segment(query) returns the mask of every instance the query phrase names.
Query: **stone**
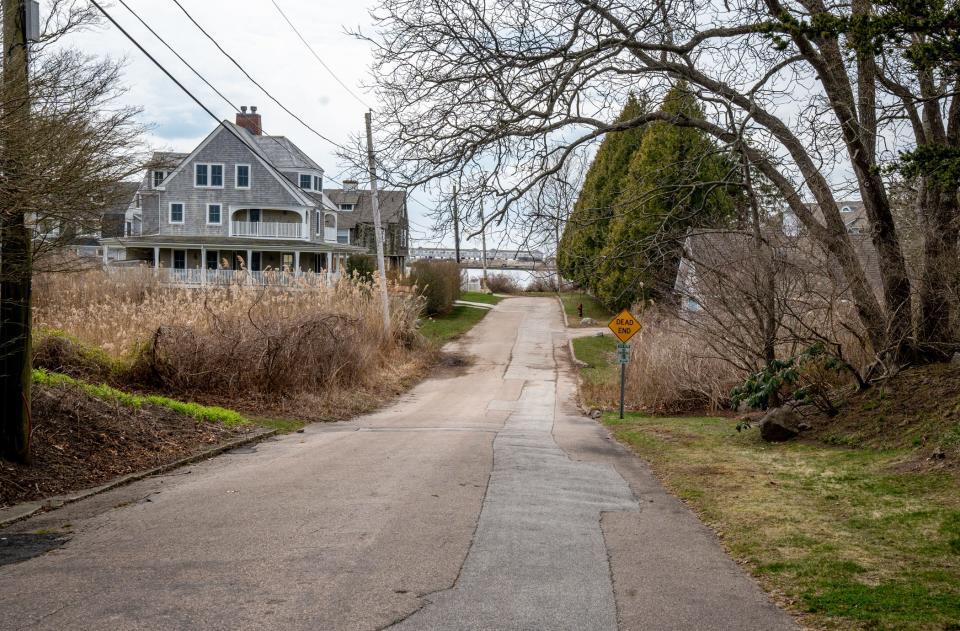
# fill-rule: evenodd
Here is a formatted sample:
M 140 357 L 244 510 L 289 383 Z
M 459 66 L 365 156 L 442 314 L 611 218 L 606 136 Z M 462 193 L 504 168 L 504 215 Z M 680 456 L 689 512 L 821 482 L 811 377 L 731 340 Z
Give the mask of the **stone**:
M 800 432 L 803 432 L 808 431 L 812 429 L 812 427 L 809 423 L 805 422 L 800 422 L 797 427 Z
M 598 324 L 596 320 L 592 318 L 586 317 L 588 318 L 581 318 L 580 325 L 584 327 L 593 326 L 597 326 Z
M 930 459 L 933 460 L 942 460 L 946 458 L 946 452 L 940 447 L 936 447 L 932 453 Z
M 769 411 L 764 417 L 760 424 L 760 433 L 762 438 L 769 442 L 781 442 L 789 440 L 793 438 L 799 434 L 800 430 L 799 426 L 800 422 L 798 414 L 792 406 L 784 406 Z
M 599 419 L 602 415 L 602 414 L 601 410 L 595 408 L 593 409 L 592 409 L 590 413 L 590 417 L 594 419 Z
M 960 352 L 955 352 L 951 360 L 951 365 L 956 366 L 960 366 Z

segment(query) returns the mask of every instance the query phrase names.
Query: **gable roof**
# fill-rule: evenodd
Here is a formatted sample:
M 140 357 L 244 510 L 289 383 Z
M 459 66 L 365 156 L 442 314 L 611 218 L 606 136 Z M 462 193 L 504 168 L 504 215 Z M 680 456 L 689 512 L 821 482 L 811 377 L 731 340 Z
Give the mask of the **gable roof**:
M 317 206 L 315 199 L 297 187 L 285 177 L 276 171 L 281 167 L 274 164 L 262 150 L 255 138 L 248 130 L 224 119 L 191 153 L 185 156 L 157 189 L 165 191 L 165 183 L 174 177 L 220 133 L 226 131 L 245 146 L 283 187 L 298 201 L 305 206 Z
M 339 208 L 339 204 L 354 204 L 354 209 L 350 211 L 339 211 L 338 216 L 338 227 L 345 228 L 352 228 L 359 224 L 373 223 L 372 202 L 371 191 L 362 189 L 351 190 L 333 189 L 324 189 L 324 194 Z M 406 216 L 406 192 L 402 190 L 378 190 L 381 221 L 385 224 L 405 224 Z

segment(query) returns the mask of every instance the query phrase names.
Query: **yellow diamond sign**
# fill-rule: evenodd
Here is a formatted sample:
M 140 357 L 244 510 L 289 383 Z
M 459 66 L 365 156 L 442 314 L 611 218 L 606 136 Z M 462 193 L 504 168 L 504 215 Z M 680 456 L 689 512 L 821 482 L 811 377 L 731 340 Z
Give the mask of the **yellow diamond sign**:
M 621 342 L 625 343 L 641 330 L 642 324 L 627 310 L 625 309 L 611 320 L 608 326 L 614 334 Z

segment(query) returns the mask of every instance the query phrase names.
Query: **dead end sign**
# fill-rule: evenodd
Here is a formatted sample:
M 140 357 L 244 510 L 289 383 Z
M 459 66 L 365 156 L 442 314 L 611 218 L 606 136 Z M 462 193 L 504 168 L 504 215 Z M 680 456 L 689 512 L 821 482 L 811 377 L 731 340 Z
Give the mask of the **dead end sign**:
M 638 320 L 625 308 L 609 322 L 608 327 L 621 342 L 625 343 L 641 330 L 642 326 Z

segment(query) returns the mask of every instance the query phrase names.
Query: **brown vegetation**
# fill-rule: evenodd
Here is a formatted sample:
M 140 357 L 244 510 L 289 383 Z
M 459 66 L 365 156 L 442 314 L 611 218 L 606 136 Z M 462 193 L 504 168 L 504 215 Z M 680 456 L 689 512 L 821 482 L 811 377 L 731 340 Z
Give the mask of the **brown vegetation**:
M 147 405 L 131 407 L 97 398 L 78 389 L 65 386 L 34 386 L 33 415 L 32 465 L 27 466 L 0 459 L 0 507 L 97 486 L 117 477 L 169 463 L 254 431 L 256 426 L 246 425 L 230 427 L 215 423 L 199 423 L 190 417 L 159 406 Z
M 106 378 L 122 386 L 158 390 L 178 397 L 213 402 L 256 413 L 293 414 L 311 420 L 339 419 L 375 405 L 385 397 L 400 391 L 408 381 L 419 376 L 431 359 L 415 329 L 422 299 L 397 292 L 391 300 L 392 336 L 386 339 L 381 329 L 379 296 L 368 283 L 345 280 L 335 287 L 253 288 L 238 286 L 201 289 L 163 287 L 146 278 L 110 277 L 98 271 L 73 275 L 44 275 L 37 278 L 34 326 L 42 331 L 62 331 L 79 343 L 47 338 L 39 343 L 35 360 L 43 367 L 97 380 Z
M 452 261 L 435 261 L 421 260 L 412 264 L 409 277 L 411 285 L 426 299 L 425 310 L 430 315 L 445 315 L 452 310 L 454 302 L 460 297 L 462 272 L 460 266 Z

